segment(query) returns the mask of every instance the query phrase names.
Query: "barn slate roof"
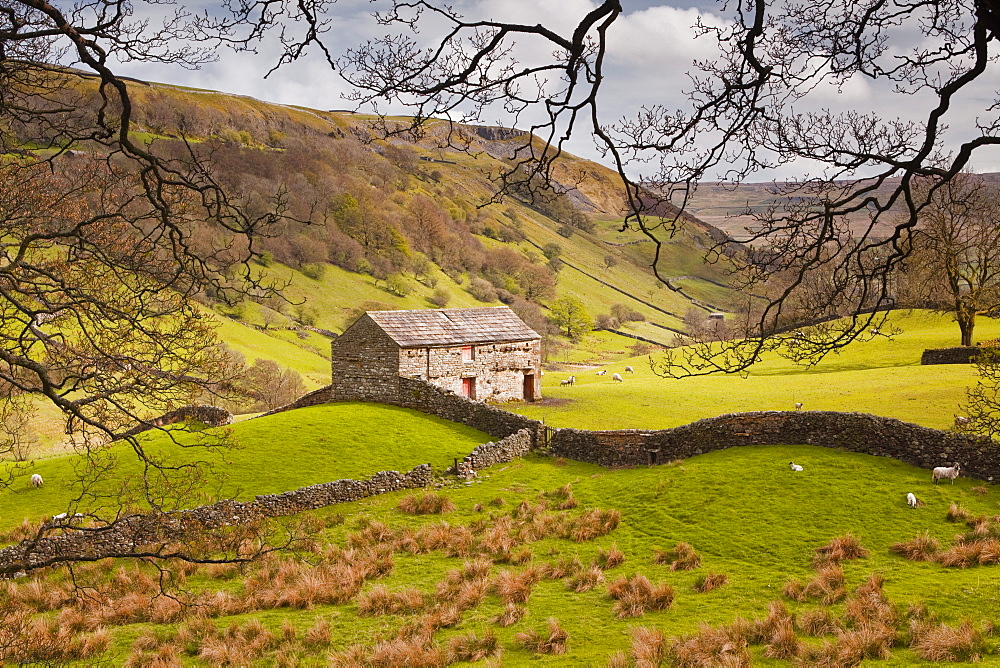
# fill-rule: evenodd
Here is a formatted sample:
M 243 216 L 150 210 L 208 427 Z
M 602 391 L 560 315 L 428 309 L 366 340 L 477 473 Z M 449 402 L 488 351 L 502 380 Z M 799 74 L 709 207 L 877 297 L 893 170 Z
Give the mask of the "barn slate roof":
M 366 313 L 387 335 L 403 348 L 466 345 L 523 341 L 539 339 L 539 335 L 529 327 L 507 306 L 498 307 L 373 311 Z

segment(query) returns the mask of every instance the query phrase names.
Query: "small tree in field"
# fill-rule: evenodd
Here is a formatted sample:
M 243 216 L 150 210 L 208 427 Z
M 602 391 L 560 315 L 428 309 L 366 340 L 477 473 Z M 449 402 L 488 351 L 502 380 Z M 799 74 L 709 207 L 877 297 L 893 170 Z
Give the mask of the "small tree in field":
M 562 297 L 551 305 L 551 320 L 557 326 L 571 339 L 576 340 L 593 327 L 593 321 L 581 302 L 573 297 Z
M 921 214 L 919 228 L 912 234 L 913 253 L 907 274 L 910 297 L 920 303 L 954 315 L 961 332 L 961 346 L 972 346 L 976 315 L 1000 308 L 1000 188 L 971 174 L 963 174 L 946 183 L 926 182 L 920 185 L 930 203 Z

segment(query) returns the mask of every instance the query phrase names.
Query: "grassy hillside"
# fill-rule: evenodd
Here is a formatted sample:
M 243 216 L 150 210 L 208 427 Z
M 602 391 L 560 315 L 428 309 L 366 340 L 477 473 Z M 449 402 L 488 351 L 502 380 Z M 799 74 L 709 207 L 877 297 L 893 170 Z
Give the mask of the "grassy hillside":
M 91 657 L 121 664 L 131 651 L 134 663 L 150 663 L 156 654 L 197 665 L 293 662 L 352 665 L 363 662 L 378 642 L 417 637 L 417 642 L 382 645 L 382 660 L 401 665 L 405 657 L 431 657 L 470 635 L 496 638 L 485 645 L 503 653 L 503 665 L 606 665 L 613 653 L 633 653 L 633 636 L 642 628 L 671 640 L 745 618 L 777 631 L 781 621 L 768 611 L 787 609 L 798 620 L 780 640 L 753 640 L 748 651 L 754 665 L 792 665 L 791 661 L 768 658 L 793 646 L 804 658 L 841 638 L 845 651 L 857 646 L 848 614 L 879 614 L 879 599 L 860 604 L 854 591 L 874 573 L 882 580 L 899 638 L 884 661 L 867 660 L 864 665 L 933 665 L 908 647 L 912 635 L 942 623 L 954 627 L 967 619 L 978 632 L 993 628 L 999 567 L 947 568 L 937 563 L 908 561 L 888 551 L 891 545 L 927 532 L 947 549 L 962 526 L 945 520 L 950 503 L 958 503 L 973 516 L 995 512 L 995 492 L 963 478 L 952 485 L 931 485 L 928 472 L 890 460 L 808 446 L 730 448 L 668 466 L 610 471 L 594 466 L 535 457 L 490 469 L 476 484 L 444 490 L 457 509 L 443 516 L 409 516 L 396 508 L 406 494 L 397 493 L 307 514 L 317 542 L 303 558 L 277 557 L 247 568 L 185 567 L 184 597 L 202 602 L 209 622 L 191 613 L 152 623 L 131 583 L 148 578 L 129 566 L 122 570 L 91 568 L 80 576 L 113 584 L 106 600 L 119 611 L 113 618 L 108 608 L 93 608 L 91 620 L 110 620 L 108 649 Z M 813 582 L 821 570 L 811 565 L 816 549 L 849 532 L 868 554 L 823 571 L 831 593 L 826 604 L 815 598 L 799 603 L 783 593 L 791 581 Z M 610 594 L 614 582 L 640 574 L 671 594 L 668 608 L 623 617 Z M 323 602 L 341 589 L 327 574 L 339 564 L 365 559 L 366 551 L 381 550 L 383 566 L 342 603 Z M 595 508 L 621 513 L 616 527 L 607 535 L 577 540 L 547 533 Z M 550 618 L 568 635 L 565 654 L 538 655 L 518 642 L 519 633 L 545 630 Z M 691 545 L 700 562 L 691 570 L 675 570 L 655 558 L 680 543 Z M 402 591 L 412 611 L 386 615 L 377 600 Z M 29 581 L 0 593 L 7 606 L 26 599 L 38 588 Z M 725 584 L 705 594 L 693 588 L 708 573 L 725 576 Z M 424 541 L 436 531 L 446 549 L 405 548 L 406 540 Z M 810 636 L 802 626 L 811 617 L 829 618 L 829 630 Z M 602 555 L 618 554 L 623 563 L 582 575 Z M 996 665 L 996 640 L 986 635 L 978 651 L 986 654 L 985 665 Z M 43 576 L 42 589 L 56 593 L 65 583 L 57 576 Z M 914 491 L 926 505 L 915 511 L 905 506 L 905 492 Z M 721 656 L 721 646 L 702 638 L 705 651 Z M 483 571 L 466 570 L 465 580 L 458 572 L 478 559 Z M 800 474 L 787 469 L 790 459 L 805 466 Z M 543 534 L 522 542 L 530 525 Z M 510 526 L 509 552 L 498 547 Z
M 651 371 L 647 357 L 625 360 L 606 365 L 607 375 L 595 376 L 595 370 L 550 372 L 543 377 L 543 402 L 511 405 L 510 409 L 554 426 L 599 429 L 639 428 L 652 429 L 668 428 L 728 412 L 760 410 L 791 410 L 796 402 L 802 402 L 807 410 L 859 411 L 900 419 L 935 428 L 950 428 L 965 398 L 965 388 L 977 382 L 972 365 L 919 365 L 922 350 L 957 345 L 957 325 L 944 315 L 916 311 L 893 314 L 892 321 L 902 332 L 890 339 L 880 337 L 868 343 L 854 344 L 812 368 L 802 368 L 771 353 L 745 377 L 719 375 L 678 380 L 660 378 Z M 1000 336 L 1000 321 L 983 318 L 976 327 L 977 338 L 988 339 Z M 573 387 L 558 384 L 570 375 L 577 376 Z M 625 383 L 612 382 L 611 373 L 623 373 Z M 634 366 L 635 375 L 623 372 L 625 365 Z
M 205 487 L 230 498 L 249 499 L 258 494 L 276 493 L 307 485 L 340 479 L 365 477 L 382 470 L 407 471 L 418 464 L 431 463 L 438 471 L 451 464 L 454 457 L 462 457 L 490 437 L 471 428 L 401 408 L 371 404 L 343 403 L 301 409 L 237 423 L 223 433 L 229 446 L 217 448 L 180 448 L 170 444 L 163 432 L 149 432 L 140 440 L 149 451 L 170 461 L 203 461 L 206 467 Z M 78 476 L 79 458 L 73 454 L 34 461 L 12 487 L 0 491 L 0 529 L 7 530 L 21 523 L 22 518 L 36 518 L 63 512 L 79 492 L 73 485 Z M 123 445 L 110 450 L 117 464 L 104 492 L 113 494 L 121 483 L 142 475 L 136 457 Z M 46 484 L 40 489 L 29 488 L 27 478 L 32 472 L 41 474 Z M 181 442 L 185 444 L 196 442 L 196 437 L 188 434 Z M 85 503 L 73 511 L 86 511 Z

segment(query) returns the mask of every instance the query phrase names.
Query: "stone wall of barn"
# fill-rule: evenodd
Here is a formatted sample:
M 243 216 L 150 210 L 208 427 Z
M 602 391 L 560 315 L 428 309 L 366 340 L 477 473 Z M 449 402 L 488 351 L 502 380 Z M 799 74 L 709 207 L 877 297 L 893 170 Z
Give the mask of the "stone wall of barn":
M 382 401 L 397 395 L 399 390 L 397 382 L 400 359 L 400 348 L 368 315 L 363 315 L 359 320 L 331 343 L 332 359 L 331 364 L 332 376 L 330 390 L 330 400 L 335 401 L 359 400 L 366 401 Z
M 932 429 L 894 419 L 865 414 L 818 411 L 768 411 L 725 415 L 666 430 L 590 431 L 560 428 L 550 437 L 549 446 L 551 455 L 609 466 L 629 466 L 662 463 L 735 446 L 756 445 L 809 444 L 892 458 L 926 469 L 962 463 L 962 474 L 986 480 L 1000 480 L 1000 445 L 987 438 Z
M 399 375 L 405 378 L 423 380 L 444 390 L 458 394 L 462 394 L 462 378 L 475 378 L 475 398 L 482 401 L 500 402 L 524 399 L 524 379 L 526 374 L 533 375 L 534 397 L 540 397 L 540 341 L 532 341 L 486 344 L 472 346 L 473 360 L 463 360 L 462 346 L 444 347 L 426 347 L 400 350 L 399 359 Z

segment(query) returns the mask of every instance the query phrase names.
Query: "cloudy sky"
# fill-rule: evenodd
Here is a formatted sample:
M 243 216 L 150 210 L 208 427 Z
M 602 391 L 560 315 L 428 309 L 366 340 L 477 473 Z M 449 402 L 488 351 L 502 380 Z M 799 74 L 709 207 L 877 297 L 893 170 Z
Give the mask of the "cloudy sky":
M 693 27 L 700 13 L 708 23 L 722 24 L 721 3 L 710 0 L 673 4 L 643 0 L 624 1 L 625 14 L 616 21 L 609 33 L 608 75 L 601 98 L 606 121 L 630 117 L 645 105 L 680 105 L 689 82 L 686 75 L 695 59 L 712 59 L 716 46 L 709 38 L 695 39 Z M 278 45 L 265 41 L 257 54 L 218 51 L 218 61 L 193 72 L 166 65 L 124 63 L 119 72 L 144 79 L 230 92 L 268 101 L 320 109 L 353 108 L 343 97 L 348 89 L 344 81 L 314 51 L 299 61 L 282 67 L 265 80 L 264 76 L 274 63 Z M 540 23 L 569 35 L 577 19 L 598 4 L 592 0 L 454 0 L 450 3 L 467 18 L 507 19 L 527 24 Z M 333 51 L 340 51 L 386 33 L 370 16 L 373 9 L 384 8 L 385 2 L 362 0 L 339 0 L 330 8 L 331 29 L 324 40 Z M 915 105 L 901 105 L 897 99 L 857 78 L 840 89 L 820 87 L 812 96 L 810 105 L 837 110 L 877 111 L 886 119 L 902 117 Z M 985 83 L 957 103 L 957 118 L 951 119 L 954 137 L 969 138 L 977 116 L 985 112 L 995 93 Z M 977 171 L 1000 171 L 1000 150 L 989 154 L 977 154 L 973 167 Z M 592 143 L 587 137 L 577 137 L 569 149 L 582 156 L 596 158 Z M 793 166 L 760 175 L 759 180 L 794 177 L 802 172 L 801 167 Z M 196 0 L 210 11 L 215 0 Z M 434 29 L 428 29 L 421 36 L 431 38 Z M 499 117 L 483 121 L 504 123 Z

